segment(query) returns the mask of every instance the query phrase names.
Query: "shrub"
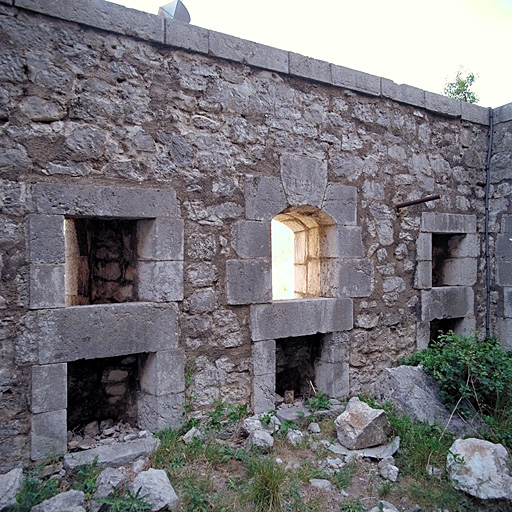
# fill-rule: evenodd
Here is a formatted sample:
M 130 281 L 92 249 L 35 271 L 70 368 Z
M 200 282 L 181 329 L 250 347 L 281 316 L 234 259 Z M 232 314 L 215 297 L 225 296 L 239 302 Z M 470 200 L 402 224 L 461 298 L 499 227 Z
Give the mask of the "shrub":
M 485 436 L 496 442 L 502 442 L 512 447 L 512 436 L 511 432 L 512 422 L 510 412 L 512 404 L 512 352 L 505 352 L 498 341 L 492 338 L 479 342 L 473 337 L 464 335 L 458 336 L 451 331 L 447 334 L 441 334 L 436 342 L 430 347 L 416 354 L 403 362 L 407 364 L 422 364 L 425 372 L 433 376 L 438 383 L 443 401 L 452 410 L 458 407 L 461 412 L 468 415 L 477 412 L 488 427 Z

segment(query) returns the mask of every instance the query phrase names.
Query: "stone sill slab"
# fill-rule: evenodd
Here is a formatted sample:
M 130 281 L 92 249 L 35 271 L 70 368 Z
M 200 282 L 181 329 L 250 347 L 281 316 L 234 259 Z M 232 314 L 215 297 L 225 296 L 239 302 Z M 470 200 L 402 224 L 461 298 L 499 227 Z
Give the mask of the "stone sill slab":
M 489 125 L 489 109 L 450 98 L 404 84 L 396 84 L 390 80 L 304 56 L 195 26 L 128 8 L 102 0 L 0 0 L 1 3 L 88 26 L 173 47 L 200 53 L 244 64 L 359 92 L 369 95 L 382 97 L 428 110 L 445 116 L 452 117 L 484 125 Z M 498 108 L 497 122 L 503 122 L 512 116 L 512 104 L 508 104 L 505 112 L 502 106 Z

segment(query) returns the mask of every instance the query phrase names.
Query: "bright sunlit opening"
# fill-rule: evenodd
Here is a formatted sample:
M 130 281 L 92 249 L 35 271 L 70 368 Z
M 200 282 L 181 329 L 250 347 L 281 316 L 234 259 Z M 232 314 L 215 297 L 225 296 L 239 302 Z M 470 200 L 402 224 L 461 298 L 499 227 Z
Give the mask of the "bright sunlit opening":
M 294 299 L 294 231 L 277 220 L 272 220 L 271 225 L 272 261 L 272 296 L 273 300 Z

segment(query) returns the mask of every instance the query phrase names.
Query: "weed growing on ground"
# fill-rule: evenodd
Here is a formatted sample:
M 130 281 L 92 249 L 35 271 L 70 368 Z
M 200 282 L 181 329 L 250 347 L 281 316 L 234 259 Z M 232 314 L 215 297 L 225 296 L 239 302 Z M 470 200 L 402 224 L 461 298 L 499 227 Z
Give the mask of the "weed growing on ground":
M 350 499 L 346 501 L 345 501 L 340 504 L 340 512 L 366 512 L 367 509 L 363 502 L 359 499 Z
M 249 476 L 251 479 L 249 483 L 249 496 L 251 500 L 255 505 L 257 510 L 263 512 L 280 512 L 284 501 L 286 474 L 285 470 L 277 464 L 273 458 L 269 457 L 259 459 L 255 458 L 249 461 L 248 468 Z
M 96 483 L 97 478 L 101 472 L 101 468 L 98 467 L 98 457 L 95 457 L 92 463 L 83 465 L 76 468 L 73 484 L 73 488 L 84 493 L 86 500 L 90 500 L 96 491 L 98 486 Z
M 59 490 L 59 486 L 57 480 L 53 479 L 41 479 L 39 475 L 40 471 L 40 467 L 37 467 L 28 471 L 22 482 L 21 488 L 16 497 L 16 505 L 10 508 L 10 512 L 26 512 L 30 511 L 32 507 L 58 494 Z
M 109 512 L 143 512 L 152 510 L 152 505 L 145 501 L 146 496 L 140 496 L 140 489 L 135 493 L 128 489 L 123 493 L 116 488 L 113 489 L 113 496 L 99 499 L 98 502 L 106 504 Z
M 181 484 L 181 492 L 182 508 L 183 512 L 207 512 L 212 509 L 210 508 L 208 493 L 212 491 L 212 482 L 207 478 L 202 479 L 195 476 L 186 477 Z
M 350 485 L 353 478 L 357 471 L 357 464 L 354 462 L 345 465 L 330 478 L 336 486 L 341 490 L 347 489 Z
M 308 407 L 312 413 L 322 410 L 327 410 L 331 408 L 331 403 L 327 395 L 323 392 L 318 390 L 313 398 L 308 398 L 305 403 Z

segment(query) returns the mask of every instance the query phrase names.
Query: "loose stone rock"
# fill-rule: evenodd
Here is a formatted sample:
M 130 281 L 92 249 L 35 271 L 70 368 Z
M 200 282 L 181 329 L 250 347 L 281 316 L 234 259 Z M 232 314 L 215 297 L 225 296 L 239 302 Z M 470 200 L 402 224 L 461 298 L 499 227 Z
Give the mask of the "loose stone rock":
M 44 501 L 31 509 L 31 512 L 85 512 L 85 496 L 83 492 L 74 490 L 72 490 L 57 495 L 49 499 Z
M 15 468 L 7 473 L 0 475 L 0 510 L 3 510 L 8 507 L 16 505 L 16 496 L 21 487 L 21 485 L 23 478 L 23 470 L 20 468 Z
M 167 507 L 171 510 L 176 510 L 178 505 L 179 499 L 172 486 L 164 470 L 159 470 L 151 468 L 151 469 L 138 474 L 128 488 L 134 493 L 139 492 L 140 496 L 146 496 L 145 501 L 152 504 L 151 512 L 156 512 L 164 509 Z

